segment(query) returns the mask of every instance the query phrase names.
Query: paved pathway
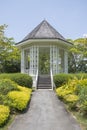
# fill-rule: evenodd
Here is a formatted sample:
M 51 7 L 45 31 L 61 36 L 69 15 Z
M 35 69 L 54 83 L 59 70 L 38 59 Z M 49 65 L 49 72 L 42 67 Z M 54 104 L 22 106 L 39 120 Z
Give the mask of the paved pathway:
M 10 127 L 9 130 L 81 130 L 81 129 L 74 118 L 65 110 L 63 103 L 60 102 L 57 97 L 54 91 L 50 90 L 36 90 L 33 94 L 28 112 L 18 116 L 16 118 Z

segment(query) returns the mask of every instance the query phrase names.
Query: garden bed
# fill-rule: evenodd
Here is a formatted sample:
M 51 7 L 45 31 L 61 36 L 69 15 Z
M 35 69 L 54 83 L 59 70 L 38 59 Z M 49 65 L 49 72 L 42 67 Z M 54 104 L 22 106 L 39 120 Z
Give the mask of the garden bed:
M 4 74 L 0 75 L 0 114 L 1 112 L 0 117 L 0 130 L 3 130 L 7 128 L 3 126 L 8 126 L 9 122 L 13 119 L 14 115 L 19 114 L 17 113 L 21 113 L 27 109 L 25 108 L 27 108 L 31 98 L 32 88 L 31 90 L 32 86 L 30 86 L 30 84 L 27 87 L 26 85 L 24 86 L 25 85 L 22 86 L 18 84 L 11 79 L 12 77 L 11 76 L 15 77 L 11 74 Z M 19 77 L 21 78 L 22 77 L 24 77 L 24 76 L 24 75 L 21 76 L 21 73 L 20 76 L 19 75 L 18 77 L 18 81 L 19 81 Z M 25 76 L 25 77 L 27 77 L 26 80 L 27 79 L 28 81 L 28 77 L 28 76 Z M 11 78 L 9 78 L 10 76 Z M 30 83 L 30 81 L 28 82 Z M 17 77 L 16 78 L 17 80 Z
M 81 125 L 83 129 L 83 130 L 87 130 L 87 74 L 82 74 L 84 75 L 78 74 L 79 75 L 74 74 L 76 75 L 73 74 L 73 76 L 71 75 L 66 74 L 59 76 L 58 74 L 55 79 L 57 80 L 55 80 L 56 82 L 56 86 L 58 82 L 61 81 L 62 81 L 60 86 L 56 87 L 56 93 L 59 99 L 63 101 L 66 105 L 68 110 L 74 114 L 72 115 L 75 115 L 78 121 Z M 59 78 L 59 79 L 56 78 L 60 77 Z M 63 78 L 64 76 L 64 80 Z

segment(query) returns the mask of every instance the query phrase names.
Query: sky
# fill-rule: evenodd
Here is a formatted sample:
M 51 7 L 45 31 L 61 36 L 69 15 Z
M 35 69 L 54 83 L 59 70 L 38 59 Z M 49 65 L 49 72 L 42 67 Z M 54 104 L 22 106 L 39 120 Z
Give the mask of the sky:
M 5 24 L 9 26 L 7 28 L 5 31 L 5 35 L 8 37 L 13 37 L 15 42 L 19 42 L 20 41 L 29 33 L 41 22 L 45 19 L 46 20 L 61 34 L 67 39 L 75 39 L 80 38 L 87 34 L 87 0 L 0 0 L 0 25 L 1 25 Z

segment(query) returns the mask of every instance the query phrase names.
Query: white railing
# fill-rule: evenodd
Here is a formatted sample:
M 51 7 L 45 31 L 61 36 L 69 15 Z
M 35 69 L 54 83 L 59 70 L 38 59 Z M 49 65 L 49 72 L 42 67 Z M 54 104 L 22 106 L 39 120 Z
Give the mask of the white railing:
M 51 76 L 51 81 L 52 89 L 53 91 L 54 84 L 53 79 L 53 75 L 52 68 L 50 72 Z
M 37 68 L 36 79 L 36 88 L 37 90 L 38 80 L 38 70 Z
M 33 83 L 33 87 L 37 88 L 38 78 L 38 68 L 37 70 L 35 69 L 25 69 L 25 73 L 30 75 L 31 77 L 32 75 Z

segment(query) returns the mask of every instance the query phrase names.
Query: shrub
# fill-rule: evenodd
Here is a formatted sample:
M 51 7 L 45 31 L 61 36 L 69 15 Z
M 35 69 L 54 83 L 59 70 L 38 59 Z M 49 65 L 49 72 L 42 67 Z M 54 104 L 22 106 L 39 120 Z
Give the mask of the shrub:
M 26 74 L 16 73 L 12 74 L 2 74 L 0 75 L 0 79 L 7 78 L 8 78 L 14 81 L 18 84 L 22 86 L 28 87 L 31 88 L 32 86 L 32 81 L 33 83 L 32 78 L 32 77 Z
M 87 100 L 83 102 L 80 107 L 80 112 L 81 112 L 85 115 L 87 115 Z
M 6 95 L 9 91 L 18 90 L 17 85 L 17 84 L 9 79 L 4 79 L 0 80 L 0 94 L 2 94 Z
M 7 101 L 8 100 L 6 95 L 4 95 L 0 94 L 0 105 L 5 105 L 5 104 Z
M 1 125 L 2 127 L 3 123 L 4 125 L 7 120 L 10 114 L 10 112 L 9 107 L 2 105 L 0 105 L 0 127 Z
M 67 74 L 58 74 L 54 76 L 54 81 L 56 88 L 62 86 L 62 85 L 67 83 L 70 78 L 71 80 L 72 76 L 73 75 Z
M 65 84 L 70 80 L 68 79 L 73 79 L 75 77 L 80 80 L 81 79 L 87 79 L 87 74 L 81 73 L 77 74 L 60 74 L 54 75 L 54 81 L 56 88 L 57 88 L 63 85 L 64 84 Z
M 80 99 L 79 98 L 77 95 L 73 94 L 68 94 L 70 95 L 66 95 L 64 98 L 66 102 L 71 103 L 76 102 Z
M 27 93 L 27 94 L 31 94 L 32 93 L 32 89 L 31 88 L 27 88 L 19 85 L 17 86 L 19 90 Z
M 59 97 L 66 103 L 67 103 L 70 109 L 74 108 L 74 109 L 78 107 L 78 111 L 79 109 L 82 113 L 86 113 L 87 115 L 87 79 L 83 79 L 79 80 L 76 78 L 72 79 L 74 80 L 69 80 L 68 83 L 67 83 L 64 85 L 56 89 L 56 92 Z
M 22 88 L 20 85 L 19 88 L 21 91 L 17 91 L 9 92 L 8 94 L 8 98 L 10 101 L 10 105 L 9 103 L 10 107 L 12 107 L 16 109 L 21 111 L 25 109 L 26 108 L 28 103 L 30 100 L 31 94 L 31 90 L 27 88 Z
M 61 87 L 56 90 L 58 96 L 62 99 L 64 99 L 64 95 L 65 96 L 72 93 L 72 91 L 70 90 L 65 90 Z

